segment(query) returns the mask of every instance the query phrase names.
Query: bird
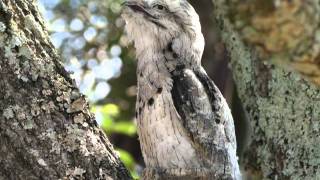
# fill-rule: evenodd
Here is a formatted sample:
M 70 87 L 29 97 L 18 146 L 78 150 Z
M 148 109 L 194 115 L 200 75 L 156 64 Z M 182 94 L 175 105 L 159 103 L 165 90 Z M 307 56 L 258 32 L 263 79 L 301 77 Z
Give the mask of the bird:
M 241 179 L 236 152 L 236 141 L 233 117 L 225 99 L 217 87 L 207 74 L 201 64 L 201 60 L 205 43 L 198 14 L 187 0 L 128 0 L 123 3 L 122 17 L 125 22 L 125 30 L 130 41 L 133 42 L 137 59 L 137 90 L 136 111 L 137 129 L 143 157 L 146 168 L 168 170 L 207 170 L 216 174 L 217 179 Z

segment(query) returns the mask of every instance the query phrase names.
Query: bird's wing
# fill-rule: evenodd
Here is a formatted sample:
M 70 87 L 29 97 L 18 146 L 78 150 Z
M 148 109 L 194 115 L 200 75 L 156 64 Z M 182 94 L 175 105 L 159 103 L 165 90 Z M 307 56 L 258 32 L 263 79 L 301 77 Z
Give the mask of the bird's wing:
M 195 143 L 199 145 L 209 154 L 218 154 L 217 151 L 223 151 L 226 149 L 236 149 L 236 144 L 233 121 L 230 111 L 225 100 L 218 89 L 213 82 L 207 75 L 205 71 L 201 68 L 194 70 L 184 68 L 176 70 L 172 73 L 173 83 L 171 92 L 175 108 L 179 115 L 183 125 Z M 223 152 L 227 154 L 231 152 Z

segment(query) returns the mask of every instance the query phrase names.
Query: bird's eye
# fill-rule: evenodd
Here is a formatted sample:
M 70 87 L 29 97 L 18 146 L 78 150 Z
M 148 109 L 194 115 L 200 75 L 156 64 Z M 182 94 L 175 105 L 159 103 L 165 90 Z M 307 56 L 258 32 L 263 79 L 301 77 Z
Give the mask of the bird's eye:
M 161 5 L 157 5 L 157 7 L 156 5 L 157 9 L 162 10 L 165 8 Z
M 162 11 L 163 10 L 165 10 L 165 7 L 162 5 L 161 5 L 158 4 L 154 6 L 155 8 Z

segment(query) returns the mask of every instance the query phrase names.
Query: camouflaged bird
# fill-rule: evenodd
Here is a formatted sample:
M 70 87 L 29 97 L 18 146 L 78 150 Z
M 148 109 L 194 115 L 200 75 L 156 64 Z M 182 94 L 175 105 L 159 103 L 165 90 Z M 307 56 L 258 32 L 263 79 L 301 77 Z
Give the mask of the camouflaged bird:
M 136 107 L 138 131 L 143 156 L 147 168 L 170 170 L 178 169 L 193 170 L 191 169 L 213 171 L 217 178 L 240 179 L 240 175 L 236 153 L 236 141 L 233 121 L 231 113 L 223 96 L 201 66 L 201 59 L 204 47 L 204 41 L 198 16 L 193 7 L 185 0 L 129 0 L 124 3 L 122 16 L 126 23 L 126 29 L 128 36 L 134 43 L 138 60 L 137 74 L 138 82 L 138 90 Z

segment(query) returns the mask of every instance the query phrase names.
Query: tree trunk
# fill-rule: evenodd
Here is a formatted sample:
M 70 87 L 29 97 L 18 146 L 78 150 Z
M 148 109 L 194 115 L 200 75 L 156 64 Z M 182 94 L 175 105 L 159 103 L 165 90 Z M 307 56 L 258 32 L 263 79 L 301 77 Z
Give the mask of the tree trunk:
M 215 14 L 220 26 L 222 35 L 229 52 L 233 74 L 237 89 L 253 129 L 251 141 L 247 151 L 244 163 L 248 178 L 253 179 L 316 179 L 320 177 L 319 167 L 320 163 L 320 133 L 319 129 L 320 111 L 320 93 L 318 86 L 319 64 L 318 66 L 320 47 L 319 31 L 320 5 L 319 0 L 308 0 L 304 1 L 296 0 L 291 1 L 235 0 L 231 1 L 221 0 L 214 0 Z
M 87 179 L 131 179 L 130 175 L 118 158 L 107 138 L 97 126 L 93 116 L 89 112 L 85 98 L 80 94 L 73 81 L 65 71 L 55 50 L 51 43 L 42 18 L 34 2 L 26 0 L 0 0 L 0 7 L 0 135 L 0 179 Z

